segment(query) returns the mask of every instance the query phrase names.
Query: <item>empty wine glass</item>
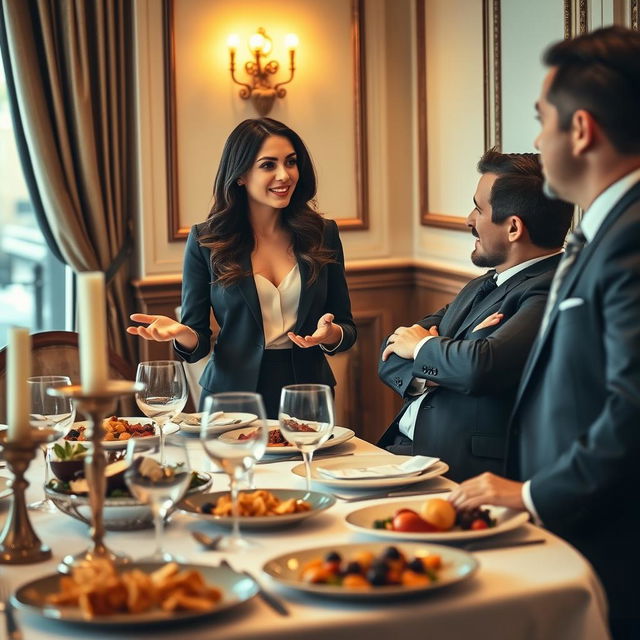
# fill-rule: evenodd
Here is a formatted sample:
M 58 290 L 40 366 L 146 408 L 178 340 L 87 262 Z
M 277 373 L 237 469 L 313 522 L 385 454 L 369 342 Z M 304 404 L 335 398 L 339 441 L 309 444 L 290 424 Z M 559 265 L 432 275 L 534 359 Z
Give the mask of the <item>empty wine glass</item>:
M 71 385 L 70 377 L 65 376 L 35 376 L 27 379 L 30 402 L 30 412 L 29 421 L 32 428 L 37 430 L 52 432 L 56 438 L 65 434 L 74 421 L 75 415 L 75 409 L 70 398 L 66 397 L 48 395 L 48 390 Z M 58 510 L 54 503 L 46 496 L 42 499 L 28 505 L 28 509 L 46 512 L 57 512 Z M 50 478 L 50 471 L 47 452 L 49 443 L 42 441 L 41 448 L 44 456 L 45 468 L 44 486 L 48 485 Z
M 150 361 L 140 363 L 137 368 L 136 381 L 144 383 L 145 387 L 143 391 L 136 392 L 136 401 L 138 406 L 146 416 L 153 419 L 158 426 L 160 438 L 160 452 L 161 458 L 165 440 L 164 429 L 165 424 L 182 411 L 187 401 L 188 388 L 182 364 L 176 361 Z
M 262 397 L 257 393 L 227 392 L 208 396 L 205 400 L 201 424 L 200 436 L 204 449 L 215 467 L 228 475 L 231 495 L 233 526 L 231 535 L 223 538 L 218 545 L 218 548 L 229 551 L 237 551 L 254 545 L 240 536 L 238 516 L 238 484 L 244 477 L 247 471 L 264 455 L 267 445 L 268 433 Z M 218 410 L 227 413 L 239 412 L 255 414 L 258 418 L 250 424 L 251 431 L 239 437 L 231 433 L 222 433 L 214 427 L 209 426 L 209 416 Z
M 279 416 L 280 430 L 287 441 L 301 451 L 304 460 L 306 472 L 306 484 L 307 492 L 311 491 L 311 464 L 314 451 L 330 437 L 334 424 L 334 408 L 333 397 L 329 386 L 320 384 L 287 385 L 282 389 L 280 403 Z
M 176 560 L 169 554 L 164 552 L 162 543 L 164 522 L 170 510 L 176 502 L 180 500 L 188 488 L 191 477 L 191 470 L 185 445 L 183 440 L 174 436 L 167 436 L 161 453 L 159 444 L 154 444 L 133 438 L 128 441 L 126 458 L 128 465 L 125 475 L 125 481 L 130 491 L 138 500 L 149 504 L 153 516 L 155 531 L 155 552 L 145 560 L 165 562 Z

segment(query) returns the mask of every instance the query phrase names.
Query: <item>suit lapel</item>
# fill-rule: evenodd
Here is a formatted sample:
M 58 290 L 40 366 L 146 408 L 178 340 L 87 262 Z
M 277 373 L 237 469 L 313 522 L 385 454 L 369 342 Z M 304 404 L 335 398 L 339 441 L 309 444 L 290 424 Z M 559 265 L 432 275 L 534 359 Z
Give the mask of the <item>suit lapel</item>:
M 483 279 L 479 278 L 474 282 L 475 286 L 470 286 L 464 292 L 459 294 L 450 304 L 441 322 L 439 330 L 440 335 L 453 336 L 457 334 L 459 326 L 464 320 L 468 314 L 475 295 L 482 284 Z
M 238 288 L 250 310 L 262 334 L 264 335 L 263 320 L 258 296 L 253 275 L 250 256 L 246 256 L 241 262 L 242 269 L 252 275 L 242 278 L 238 283 Z
M 487 317 L 488 310 L 498 302 L 505 298 L 510 291 L 524 281 L 532 277 L 535 277 L 549 270 L 556 268 L 561 256 L 559 254 L 540 261 L 517 273 L 506 281 L 503 285 L 498 287 L 479 303 L 475 309 L 464 319 L 456 332 L 455 338 L 459 338 L 464 333 L 471 327 L 476 325 Z
M 298 258 L 298 264 L 301 280 L 301 288 L 297 319 L 295 329 L 295 333 L 300 333 L 310 309 L 313 299 L 315 284 L 311 286 L 308 286 L 309 274 L 309 269 L 306 262 Z
M 619 202 L 606 217 L 592 241 L 585 246 L 567 274 L 560 287 L 554 307 L 551 311 L 544 334 L 539 333 L 533 346 L 521 379 L 514 407 L 514 413 L 520 401 L 545 344 L 549 337 L 558 314 L 558 306 L 571 290 L 584 267 L 588 262 L 592 254 L 609 229 L 616 221 L 640 196 L 640 183 L 637 183 Z

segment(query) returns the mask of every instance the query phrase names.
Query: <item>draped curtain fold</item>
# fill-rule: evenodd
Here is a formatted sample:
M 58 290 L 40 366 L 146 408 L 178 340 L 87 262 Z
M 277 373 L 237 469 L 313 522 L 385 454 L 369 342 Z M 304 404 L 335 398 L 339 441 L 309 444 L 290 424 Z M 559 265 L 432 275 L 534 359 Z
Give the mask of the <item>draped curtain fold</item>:
M 0 43 L 21 159 L 32 199 L 45 236 L 54 250 L 74 271 L 101 270 L 108 278 L 107 297 L 109 346 L 129 361 L 136 358 L 138 342 L 124 331 L 133 310 L 133 293 L 129 283 L 129 257 L 132 246 L 132 228 L 136 203 L 135 158 L 134 154 L 133 3 L 129 0 L 0 0 Z

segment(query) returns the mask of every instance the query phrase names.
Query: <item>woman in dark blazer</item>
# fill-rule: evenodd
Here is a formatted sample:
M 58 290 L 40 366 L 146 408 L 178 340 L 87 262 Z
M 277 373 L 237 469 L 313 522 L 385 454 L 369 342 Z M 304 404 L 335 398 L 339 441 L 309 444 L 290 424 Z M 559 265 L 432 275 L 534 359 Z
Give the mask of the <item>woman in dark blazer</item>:
M 188 362 L 195 362 L 210 353 L 210 308 L 220 328 L 211 356 L 200 381 L 204 397 L 210 393 L 226 391 L 257 391 L 263 395 L 268 417 L 276 418 L 281 386 L 296 383 L 324 383 L 333 387 L 336 383 L 324 355 L 346 350 L 354 344 L 356 336 L 344 271 L 344 258 L 337 227 L 334 221 L 323 219 L 309 204 L 316 195 L 316 179 L 310 156 L 299 136 L 285 125 L 269 118 L 246 120 L 236 127 L 226 142 L 214 185 L 214 204 L 206 222 L 193 226 L 187 241 L 184 260 L 181 323 L 164 316 L 133 314 L 130 319 L 149 325 L 128 328 L 129 332 L 147 339 L 162 341 L 173 340 L 176 352 Z

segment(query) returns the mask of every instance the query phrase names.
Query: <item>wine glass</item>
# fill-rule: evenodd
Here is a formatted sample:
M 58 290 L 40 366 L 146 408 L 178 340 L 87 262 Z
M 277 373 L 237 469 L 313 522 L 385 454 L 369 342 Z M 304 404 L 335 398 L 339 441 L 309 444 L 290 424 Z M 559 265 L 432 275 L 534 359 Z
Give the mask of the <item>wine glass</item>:
M 218 545 L 218 548 L 229 551 L 238 551 L 254 545 L 240 536 L 238 516 L 238 482 L 244 478 L 246 473 L 265 453 L 268 436 L 265 413 L 262 397 L 258 394 L 245 392 L 227 392 L 208 396 L 205 400 L 201 424 L 200 438 L 206 452 L 215 467 L 228 475 L 232 505 L 233 526 L 231 535 L 223 538 Z M 254 414 L 258 417 L 250 425 L 251 431 L 245 434 L 245 438 L 238 438 L 228 433 L 221 432 L 215 427 L 209 426 L 209 416 L 217 411 L 221 411 L 225 413 L 242 412 Z
M 148 417 L 153 419 L 158 426 L 160 438 L 160 457 L 164 448 L 165 435 L 163 429 L 166 423 L 182 411 L 187 401 L 188 388 L 182 364 L 176 361 L 151 361 L 140 363 L 137 368 L 136 381 L 144 383 L 145 389 L 136 393 L 136 402 L 141 411 Z
M 333 397 L 329 386 L 320 384 L 300 384 L 284 386 L 281 392 L 279 415 L 280 430 L 287 441 L 301 451 L 304 460 L 306 472 L 306 486 L 307 492 L 311 492 L 311 464 L 314 451 L 330 437 L 334 424 L 334 410 Z
M 75 408 L 69 397 L 54 396 L 48 395 L 48 390 L 71 385 L 70 377 L 64 376 L 55 376 L 37 376 L 28 378 L 27 383 L 29 391 L 30 407 L 29 423 L 33 429 L 52 432 L 57 437 L 64 435 L 73 423 L 75 416 Z M 54 503 L 46 496 L 42 499 L 28 505 L 28 509 L 52 513 L 59 511 Z M 44 441 L 41 445 L 45 463 L 45 469 L 44 486 L 48 485 L 50 478 L 50 468 L 48 462 L 48 442 Z
M 164 552 L 162 542 L 164 522 L 172 506 L 182 498 L 190 483 L 191 471 L 186 448 L 183 440 L 174 436 L 167 436 L 163 445 L 147 442 L 139 438 L 132 438 L 128 441 L 126 458 L 128 465 L 125 475 L 125 481 L 132 495 L 142 502 L 149 504 L 154 520 L 156 549 L 153 554 L 144 560 L 163 562 L 175 561 L 174 557 Z

